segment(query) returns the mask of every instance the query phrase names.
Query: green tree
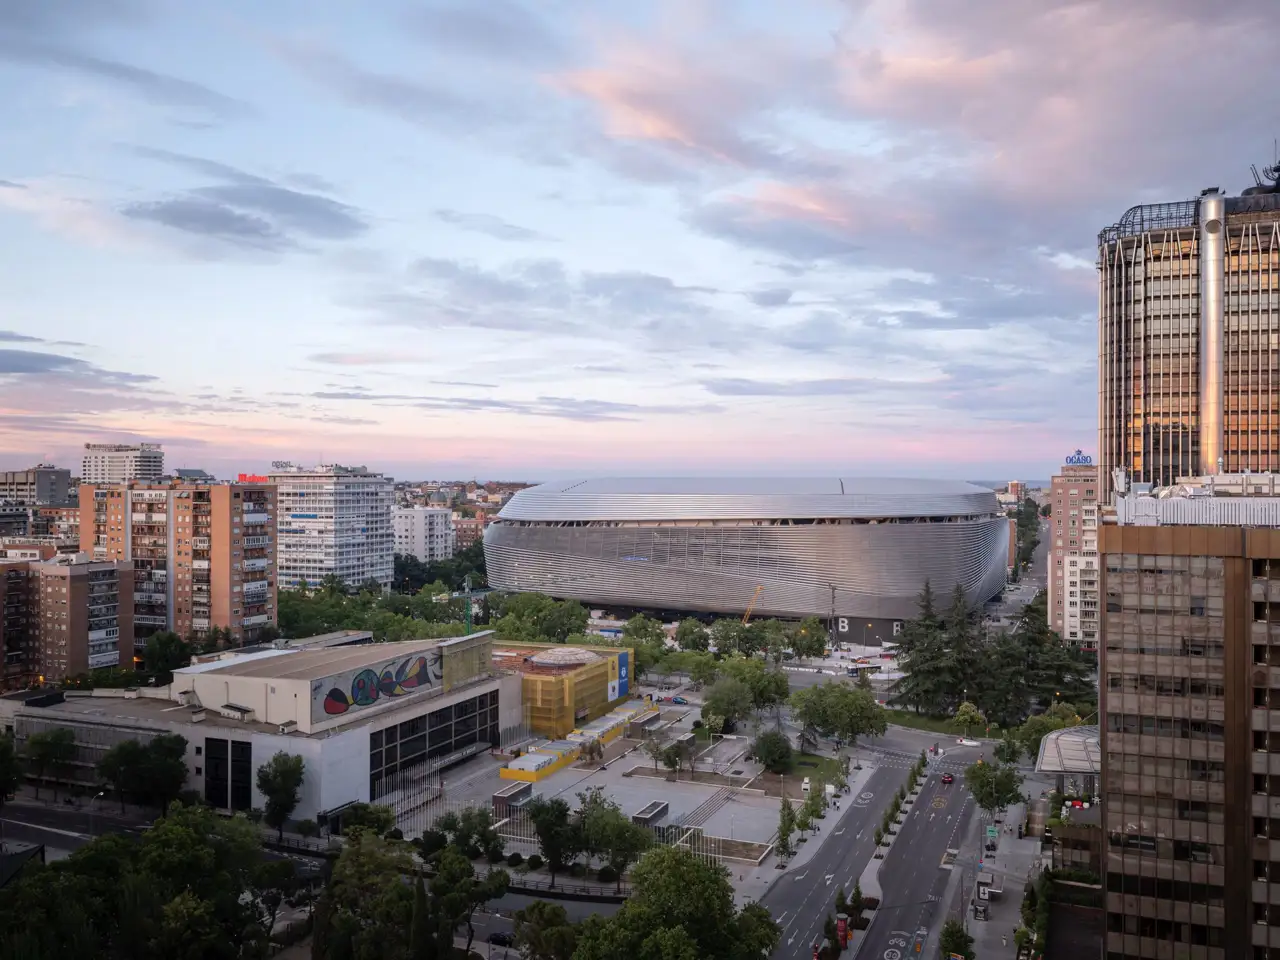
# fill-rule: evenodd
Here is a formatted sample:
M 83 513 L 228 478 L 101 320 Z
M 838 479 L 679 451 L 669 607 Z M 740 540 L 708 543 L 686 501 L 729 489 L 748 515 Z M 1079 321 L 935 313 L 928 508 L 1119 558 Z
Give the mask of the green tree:
M 155 675 L 157 684 L 164 685 L 172 682 L 172 671 L 190 665 L 192 654 L 190 646 L 178 635 L 170 631 L 159 631 L 149 637 L 142 651 L 145 669 Z
M 583 924 L 573 960 L 611 960 L 620 957 L 660 960 L 755 960 L 774 951 L 780 940 L 780 930 L 764 908 L 752 903 L 736 910 L 727 871 L 681 848 L 662 846 L 648 852 L 632 872 L 632 895 L 612 918 L 594 917 Z
M 1029 757 L 1034 758 L 1038 756 L 1041 741 L 1046 734 L 1062 728 L 1067 724 L 1060 718 L 1041 714 L 1029 718 L 1026 722 L 1021 725 L 1016 732 L 1016 737 Z
M 769 772 L 777 774 L 789 773 L 793 765 L 793 752 L 789 739 L 782 731 L 770 730 L 757 737 L 752 746 L 752 754 Z
M 964 776 L 966 786 L 975 799 L 975 803 L 988 814 L 992 814 L 1018 801 L 1022 796 L 1023 777 L 1017 773 L 1014 768 L 1000 764 L 988 764 L 980 761 L 966 768 Z
M 780 858 L 787 859 L 793 854 L 793 848 L 791 844 L 791 836 L 796 830 L 796 817 L 795 812 L 789 799 L 784 796 L 780 801 L 779 824 L 778 828 L 777 853 Z
M 48 775 L 53 778 L 54 801 L 57 801 L 58 780 L 67 774 L 69 766 L 75 754 L 75 742 L 73 732 L 68 728 L 56 728 L 28 736 L 26 746 L 26 761 L 35 778 L 36 794 L 38 799 L 40 782 Z
M 960 921 L 953 918 L 945 922 L 942 929 L 940 939 L 940 952 L 944 957 L 953 954 L 963 957 L 967 960 L 974 960 L 975 956 L 973 949 L 974 938 L 968 934 Z
M 135 792 L 140 788 L 147 757 L 146 749 L 136 740 L 130 739 L 119 742 L 111 747 L 100 760 L 96 768 L 100 778 L 114 789 L 119 799 L 122 813 L 125 812 L 126 792 Z
M 314 955 L 320 960 L 375 960 L 379 958 L 404 958 L 410 956 L 410 935 L 413 928 L 414 888 L 404 882 L 404 877 L 413 874 L 412 862 L 403 848 L 384 840 L 373 832 L 361 830 L 349 835 L 317 907 L 317 929 Z M 419 922 L 419 933 L 424 921 L 431 930 L 431 956 L 436 956 L 442 938 L 431 916 Z M 444 933 L 451 947 L 452 927 Z
M 665 644 L 666 636 L 661 622 L 641 614 L 637 614 L 628 620 L 623 628 L 622 635 L 624 640 L 629 644 L 653 646 L 661 646 Z
M 996 759 L 1002 763 L 1009 764 L 1016 764 L 1022 755 L 1022 745 L 1016 738 L 1007 732 L 1003 739 L 996 745 L 994 752 Z
M 429 884 L 429 890 L 439 905 L 439 912 L 449 926 L 450 935 L 464 925 L 467 932 L 466 955 L 470 954 L 474 933 L 473 919 L 475 911 L 484 904 L 505 894 L 509 885 L 509 874 L 501 868 L 492 868 L 484 878 L 478 878 L 470 861 L 453 846 L 445 848 L 436 862 L 436 871 Z
M 677 644 L 682 651 L 692 651 L 703 652 L 707 651 L 710 641 L 709 631 L 699 620 L 688 618 L 681 621 L 677 628 L 675 638 Z
M 560 798 L 549 798 L 537 796 L 525 806 L 525 811 L 531 822 L 550 875 L 550 886 L 554 889 L 556 876 L 582 851 L 583 845 L 581 832 L 566 801 Z
M 855 683 L 858 689 L 870 693 L 873 689 L 871 678 L 872 671 L 868 669 L 858 669 Z
M 427 896 L 425 883 L 421 874 L 416 874 L 414 881 L 413 899 L 410 916 L 410 924 L 408 944 L 408 957 L 412 960 L 429 960 L 435 956 L 435 920 Z M 317 931 L 313 939 L 316 944 L 321 943 L 321 933 Z
M 749 690 L 752 710 L 761 711 L 777 707 L 786 701 L 789 693 L 789 686 L 785 673 L 778 669 L 770 668 L 761 658 L 733 656 L 720 661 L 719 667 L 722 678 L 737 680 Z
M 264 820 L 268 825 L 277 829 L 279 841 L 283 842 L 283 828 L 300 802 L 301 790 L 305 777 L 305 764 L 301 756 L 279 751 L 265 764 L 259 767 L 256 776 L 256 786 L 265 798 Z
M 652 836 L 649 830 L 633 822 L 616 803 L 599 796 L 593 803 L 585 804 L 580 816 L 581 827 L 585 846 L 594 853 L 603 857 L 617 877 L 617 891 L 620 892 L 623 873 L 651 846 Z
M 819 617 L 810 616 L 803 619 L 793 630 L 790 638 L 792 649 L 797 657 L 808 658 L 821 656 L 825 650 L 828 639 L 828 630 Z
M 663 749 L 662 761 L 665 766 L 674 773 L 677 780 L 679 779 L 679 774 L 685 761 L 685 754 L 680 745 L 676 743 L 670 743 Z
M 965 737 L 968 738 L 970 726 L 983 726 L 987 720 L 973 703 L 966 701 L 959 705 L 953 719 L 955 723 L 962 725 L 965 729 Z
M 187 740 L 179 734 L 162 734 L 154 737 L 145 745 L 139 784 L 141 800 L 162 811 L 179 798 L 186 784 L 188 773 L 186 762 Z
M 743 681 L 731 676 L 721 676 L 705 691 L 701 712 L 703 719 L 711 715 L 717 715 L 725 718 L 727 729 L 749 718 L 753 713 L 755 708 L 751 690 Z
M 23 768 L 23 759 L 18 753 L 13 733 L 2 733 L 0 737 L 0 814 L 10 794 L 15 794 L 22 782 Z
M 718 654 L 725 655 L 739 650 L 743 633 L 743 629 L 740 621 L 731 619 L 718 619 L 711 625 L 710 632 L 711 643 Z
M 448 842 L 470 858 L 483 856 L 492 861 L 500 860 L 504 851 L 504 842 L 493 822 L 491 811 L 484 807 L 465 808 L 461 813 L 447 813 L 435 821 L 434 829 L 445 834 Z
M 515 912 L 513 928 L 515 944 L 524 960 L 572 960 L 578 937 L 577 927 L 569 921 L 564 906 L 545 900 L 536 900 Z
M 389 806 L 360 803 L 355 803 L 343 810 L 341 816 L 341 831 L 344 836 L 351 836 L 357 832 L 367 832 L 381 837 L 395 827 L 395 813 Z

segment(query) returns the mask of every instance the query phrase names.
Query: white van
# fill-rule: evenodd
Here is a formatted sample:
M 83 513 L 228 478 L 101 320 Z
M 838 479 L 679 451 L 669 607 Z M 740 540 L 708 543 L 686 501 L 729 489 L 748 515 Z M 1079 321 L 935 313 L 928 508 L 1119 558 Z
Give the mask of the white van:
M 811 789 L 811 782 L 809 777 L 804 777 L 802 784 L 802 792 L 807 795 Z

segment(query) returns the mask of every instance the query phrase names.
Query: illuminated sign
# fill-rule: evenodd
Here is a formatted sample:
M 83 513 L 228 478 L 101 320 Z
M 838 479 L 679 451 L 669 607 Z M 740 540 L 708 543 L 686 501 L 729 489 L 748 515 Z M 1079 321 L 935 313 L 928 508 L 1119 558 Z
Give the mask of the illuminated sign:
M 240 473 L 237 478 L 237 482 L 242 483 L 269 483 L 269 477 L 262 475 Z
M 1081 450 L 1077 449 L 1073 454 L 1069 455 L 1065 458 L 1066 465 L 1089 466 L 1093 465 L 1091 456 L 1083 454 Z

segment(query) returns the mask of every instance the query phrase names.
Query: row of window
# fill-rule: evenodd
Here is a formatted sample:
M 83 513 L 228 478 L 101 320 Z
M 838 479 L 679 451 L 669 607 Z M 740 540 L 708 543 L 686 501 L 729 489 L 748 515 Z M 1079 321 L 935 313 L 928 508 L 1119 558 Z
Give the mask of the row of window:
M 1107 717 L 1108 731 L 1116 733 L 1150 735 L 1162 737 L 1199 740 L 1220 741 L 1224 740 L 1224 725 L 1219 722 L 1182 718 L 1158 717 L 1130 714 L 1110 713 Z
M 1195 678 L 1160 677 L 1147 674 L 1133 675 L 1109 674 L 1107 684 L 1109 691 L 1148 694 L 1163 696 L 1204 696 L 1220 698 L 1224 697 L 1224 686 L 1220 681 Z

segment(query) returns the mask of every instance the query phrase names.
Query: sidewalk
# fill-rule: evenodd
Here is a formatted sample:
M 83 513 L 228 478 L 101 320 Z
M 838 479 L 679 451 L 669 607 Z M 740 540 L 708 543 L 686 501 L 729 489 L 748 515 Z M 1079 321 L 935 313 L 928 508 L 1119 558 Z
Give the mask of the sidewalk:
M 1042 858 L 1040 837 L 1017 838 L 1017 826 L 1025 821 L 1025 805 L 1020 803 L 1009 808 L 1000 833 L 997 850 L 984 856 L 981 867 L 976 867 L 986 823 L 981 823 L 973 844 L 961 852 L 961 862 L 965 863 L 964 891 L 965 899 L 962 906 L 967 927 L 974 940 L 974 952 L 985 960 L 1015 960 L 1017 951 L 1014 942 L 1014 930 L 1021 925 L 1020 911 L 1025 885 L 1038 872 Z M 974 920 L 972 906 L 975 868 L 1003 879 L 1004 890 L 1000 896 L 989 901 L 989 920 Z
M 864 763 L 861 770 L 852 770 L 848 780 L 850 792 L 841 797 L 841 811 L 830 811 L 825 819 L 819 821 L 819 830 L 803 843 L 796 846 L 797 853 L 789 860 L 785 869 L 778 869 L 776 857 L 771 853 L 759 867 L 742 864 L 729 865 L 735 901 L 739 906 L 747 902 L 761 900 L 773 885 L 781 878 L 803 867 L 825 843 L 838 841 L 831 834 L 833 827 L 849 807 L 847 802 L 857 797 L 863 786 L 876 768 L 875 764 Z

